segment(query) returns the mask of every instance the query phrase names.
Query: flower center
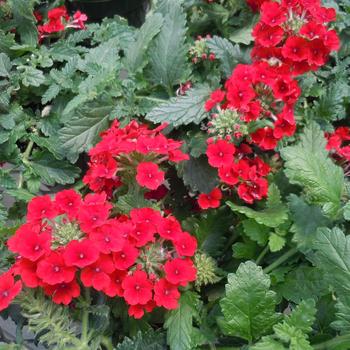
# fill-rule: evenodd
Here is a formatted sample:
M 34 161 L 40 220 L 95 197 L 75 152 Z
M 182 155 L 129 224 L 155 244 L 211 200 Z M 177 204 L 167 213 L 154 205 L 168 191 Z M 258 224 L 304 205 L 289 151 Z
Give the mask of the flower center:
M 80 259 L 82 259 L 86 256 L 82 253 L 80 253 L 79 256 Z
M 6 298 L 9 296 L 9 292 L 8 291 L 4 291 L 2 294 L 3 297 Z
M 179 270 L 176 269 L 174 272 L 176 276 L 177 275 L 179 274 Z
M 57 273 L 58 272 L 60 271 L 60 267 L 59 266 L 55 266 L 53 269 L 53 271 Z
M 135 285 L 135 290 L 138 291 L 139 291 L 141 287 L 139 285 Z
M 110 242 L 110 238 L 109 237 L 105 237 L 105 239 L 104 239 L 106 243 L 109 243 Z
M 95 272 L 99 273 L 101 270 L 99 267 L 96 267 L 95 270 Z
M 122 259 L 125 259 L 126 255 L 123 253 L 120 255 Z
M 170 293 L 170 291 L 166 289 L 164 292 L 164 293 L 167 297 Z
M 38 245 L 37 244 L 34 248 L 34 251 L 39 251 L 40 250 L 40 246 Z

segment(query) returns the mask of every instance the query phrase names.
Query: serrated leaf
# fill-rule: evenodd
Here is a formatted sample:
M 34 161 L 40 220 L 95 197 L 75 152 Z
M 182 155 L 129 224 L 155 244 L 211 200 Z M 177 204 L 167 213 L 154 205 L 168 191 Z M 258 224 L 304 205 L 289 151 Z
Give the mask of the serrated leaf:
M 196 158 L 190 157 L 190 159 L 183 163 L 183 168 L 182 177 L 185 185 L 190 187 L 194 191 L 198 191 L 202 193 L 208 193 L 216 187 L 218 183 L 217 174 L 214 168 L 210 167 L 205 156 L 200 156 L 202 157 Z
M 325 150 L 326 142 L 324 135 L 319 126 L 315 123 L 310 123 L 312 124 L 306 127 L 299 143 L 293 146 L 286 147 L 281 150 L 282 157 L 285 161 L 285 172 L 291 183 L 303 187 L 313 203 L 323 205 L 323 209 L 326 214 L 333 218 L 337 217 L 341 204 L 341 200 L 344 190 L 344 174 L 342 168 L 334 164 L 328 156 L 328 152 Z
M 199 124 L 203 119 L 207 117 L 207 114 L 204 108 L 205 101 L 207 100 L 211 92 L 208 86 L 204 85 L 200 85 L 188 91 L 186 95 L 172 98 L 166 102 L 153 109 L 145 118 L 155 123 L 167 122 L 175 126 L 186 125 L 192 123 Z
M 256 242 L 261 246 L 263 246 L 267 243 L 269 235 L 270 229 L 270 228 L 264 225 L 262 225 L 258 224 L 255 220 L 251 219 L 247 219 L 242 222 L 244 231 L 247 236 L 252 240 Z
M 45 77 L 42 71 L 30 66 L 24 66 L 24 70 L 22 73 L 22 81 L 23 85 L 27 87 L 32 86 L 37 87 L 44 83 L 45 81 Z
M 331 230 L 326 228 L 320 228 L 317 233 L 315 240 L 312 246 L 314 253 L 310 258 L 315 266 L 322 270 L 328 283 L 334 287 L 337 293 L 347 295 L 350 291 L 350 236 L 346 236 L 339 228 L 335 227 Z
M 329 225 L 329 219 L 326 218 L 322 212 L 321 208 L 317 206 L 311 206 L 306 203 L 303 199 L 293 194 L 288 197 L 289 206 L 293 223 L 292 229 L 295 234 L 293 240 L 297 242 L 298 247 L 301 249 L 306 249 L 310 248 L 315 237 L 318 229 L 320 227 Z
M 286 207 L 282 203 L 280 196 L 280 192 L 275 184 L 271 184 L 269 188 L 268 198 L 266 204 L 266 209 L 259 211 L 243 206 L 239 206 L 231 202 L 226 202 L 229 207 L 234 211 L 245 215 L 249 218 L 254 219 L 258 223 L 270 227 L 277 227 L 283 223 L 288 219 L 288 212 Z
M 13 197 L 14 197 L 19 200 L 22 201 L 28 202 L 29 201 L 34 197 L 34 195 L 28 191 L 24 189 L 9 189 L 11 190 L 7 190 L 6 193 Z
M 338 299 L 336 304 L 335 306 L 337 311 L 336 312 L 336 318 L 337 318 L 331 325 L 334 329 L 341 332 L 341 334 L 346 334 L 350 332 L 350 296 L 348 295 L 343 295 Z
M 261 341 L 250 348 L 250 350 L 287 350 L 280 342 L 276 340 L 272 337 L 270 336 L 266 336 L 268 337 L 263 337 Z
M 64 125 L 66 126 L 58 131 L 58 136 L 61 143 L 61 146 L 67 157 L 71 162 L 75 162 L 79 154 L 84 151 L 88 151 L 93 145 L 98 138 L 99 133 L 108 127 L 109 121 L 109 113 L 114 106 L 106 105 L 105 106 L 99 105 L 94 106 L 86 106 L 77 111 L 75 116 Z
M 43 182 L 49 185 L 53 185 L 57 183 L 62 185 L 66 184 L 70 184 L 74 183 L 75 179 L 79 176 L 80 170 L 79 168 L 64 161 L 55 159 L 50 153 L 36 153 L 32 158 L 29 164 L 35 174 L 41 178 Z
M 171 1 L 171 6 L 169 6 L 169 10 L 164 17 L 164 22 L 160 32 L 156 38 L 153 45 L 150 50 L 150 55 L 149 59 L 150 65 L 149 73 L 150 77 L 153 82 L 162 86 L 169 91 L 172 91 L 172 87 L 187 78 L 187 51 L 185 43 L 186 25 L 186 17 L 179 2 L 175 2 Z
M 149 331 L 145 333 L 138 332 L 136 336 L 131 339 L 126 337 L 123 342 L 117 345 L 117 350 L 166 350 L 165 334 L 159 331 L 155 332 L 156 331 Z
M 45 104 L 49 102 L 53 99 L 58 95 L 60 91 L 60 87 L 56 84 L 55 83 L 51 84 L 43 95 L 42 98 L 42 104 Z
M 252 36 L 252 31 L 255 21 L 253 17 L 253 20 L 246 26 L 242 28 L 238 29 L 231 34 L 229 38 L 230 38 L 230 40 L 238 44 L 243 44 L 248 45 L 254 40 Z
M 213 36 L 212 38 L 207 40 L 207 45 L 210 51 L 214 53 L 216 58 L 220 60 L 221 64 L 221 69 L 227 78 L 231 75 L 234 68 L 238 63 L 248 63 L 244 58 L 244 56 L 241 51 L 239 45 L 233 45 L 230 41 L 225 38 L 222 38 L 218 36 Z
M 232 254 L 235 259 L 244 259 L 253 260 L 256 255 L 257 251 L 257 246 L 255 242 L 249 241 L 251 242 L 238 242 L 233 244 L 232 249 L 233 254 Z
M 269 243 L 268 241 L 269 247 L 271 252 L 276 252 L 281 250 L 284 246 L 286 242 L 286 240 L 285 238 L 280 236 L 275 233 L 271 233 L 269 237 Z
M 9 77 L 12 64 L 9 57 L 4 53 L 0 53 L 0 77 Z
M 145 22 L 137 32 L 136 37 L 134 42 L 130 44 L 126 53 L 126 62 L 128 67 L 131 72 L 134 72 L 142 70 L 147 62 L 146 53 L 148 47 L 152 40 L 159 32 L 163 23 L 163 18 L 160 13 L 156 13 L 148 17 L 147 17 Z
M 275 312 L 276 304 L 276 293 L 270 290 L 270 279 L 268 275 L 264 274 L 262 268 L 249 261 L 241 264 L 235 274 L 228 274 L 228 284 L 226 284 L 226 295 L 220 302 L 221 309 L 225 318 L 224 328 L 225 334 L 242 338 L 250 342 L 255 339 L 259 339 L 263 335 L 267 333 L 278 320 L 280 315 Z
M 302 265 L 293 270 L 287 274 L 283 283 L 279 286 L 278 290 L 281 295 L 286 299 L 295 303 L 299 303 L 305 299 L 313 298 L 317 300 L 324 295 L 328 294 L 328 283 L 324 280 L 322 271 L 315 267 L 308 266 Z
M 196 309 L 198 302 L 198 295 L 192 292 L 188 291 L 183 293 L 180 299 L 178 308 L 169 312 L 168 312 L 164 326 L 167 331 L 167 342 L 171 350 L 191 350 L 191 337 L 193 328 L 192 321 L 193 323 L 193 318 L 197 313 Z

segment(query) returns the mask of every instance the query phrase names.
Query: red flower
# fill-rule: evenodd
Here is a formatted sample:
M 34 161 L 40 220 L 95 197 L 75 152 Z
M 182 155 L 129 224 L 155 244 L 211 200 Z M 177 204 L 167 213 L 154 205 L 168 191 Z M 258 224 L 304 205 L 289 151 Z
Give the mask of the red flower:
M 159 169 L 158 165 L 151 162 L 141 162 L 137 167 L 137 172 L 136 179 L 139 185 L 150 189 L 153 190 L 157 189 L 164 181 L 164 172 L 159 170 Z
M 139 305 L 130 305 L 129 309 L 128 310 L 128 314 L 136 319 L 139 319 L 143 317 L 145 310 L 146 312 L 150 312 L 154 309 L 155 305 L 155 304 L 153 300 L 150 300 L 147 304 L 143 305 L 137 304 Z
M 66 266 L 61 252 L 53 251 L 50 255 L 39 261 L 37 268 L 37 275 L 44 283 L 52 285 L 58 284 L 63 282 L 68 283 L 72 281 L 75 276 L 76 268 L 70 266 Z
M 271 26 L 272 27 L 280 25 L 284 23 L 287 19 L 286 9 L 282 7 L 279 3 L 268 1 L 270 2 L 264 2 L 261 7 L 261 21 L 267 25 Z
M 139 250 L 129 243 L 126 243 L 122 249 L 122 250 L 113 254 L 114 264 L 115 262 L 115 267 L 120 270 L 125 270 L 129 268 L 130 266 L 134 264 L 139 254 Z
M 290 59 L 293 61 L 295 61 L 299 62 L 308 59 L 310 53 L 308 45 L 308 41 L 300 37 L 293 36 L 288 38 L 285 44 L 282 49 L 282 54 L 285 58 Z
M 140 223 L 136 224 L 134 229 L 131 233 L 131 235 L 135 240 L 135 246 L 137 247 L 141 247 L 145 245 L 149 242 L 155 241 L 154 240 L 154 238 L 155 228 L 144 222 L 145 223 Z
M 84 268 L 81 273 L 81 281 L 85 287 L 92 287 L 99 291 L 103 290 L 109 286 L 111 281 L 109 275 L 115 270 L 114 265 L 112 258 L 108 255 L 101 255 L 99 259 L 96 262 L 89 266 Z
M 7 308 L 13 300 L 20 292 L 22 288 L 22 283 L 19 281 L 15 282 L 14 278 L 10 272 L 8 272 L 1 275 L 0 276 L 0 311 L 1 311 Z
M 192 236 L 188 233 L 186 232 L 182 232 L 179 236 L 174 242 L 175 248 L 177 253 L 182 256 L 189 256 L 189 257 L 193 256 L 197 248 L 197 242 L 196 238 Z
M 11 238 L 8 242 L 9 249 L 13 252 L 20 254 L 21 256 L 30 260 L 35 261 L 50 251 L 51 241 L 51 234 L 47 232 L 40 233 L 40 234 L 27 230 L 20 230 L 22 231 L 17 231 L 16 235 Z
M 165 272 L 167 281 L 175 285 L 186 286 L 190 282 L 196 280 L 196 269 L 193 264 L 193 262 L 189 259 L 184 259 L 176 258 L 170 261 L 167 261 L 164 267 Z
M 147 274 L 143 271 L 136 271 L 131 275 L 125 277 L 122 283 L 122 287 L 124 290 L 123 296 L 127 303 L 131 305 L 135 305 L 139 304 L 144 305 L 152 299 L 152 290 L 153 286 L 149 279 L 148 280 Z
M 206 101 L 205 105 L 205 109 L 207 112 L 209 111 L 219 103 L 222 102 L 225 97 L 225 92 L 219 89 L 213 91 L 210 96 L 210 99 Z
M 114 297 L 117 296 L 122 297 L 123 293 L 122 282 L 127 274 L 127 272 L 125 271 L 115 270 L 109 275 L 110 279 L 110 282 L 108 286 L 103 289 L 103 292 L 110 297 Z
M 25 285 L 26 286 L 30 288 L 35 288 L 41 285 L 41 281 L 38 277 L 36 270 L 37 270 L 37 263 L 24 258 L 19 258 L 19 259 L 15 264 L 13 267 L 13 271 L 15 275 L 19 275 L 20 276 L 22 281 Z
M 82 201 L 81 200 L 81 196 L 74 190 L 70 189 L 68 190 L 64 190 L 57 193 L 55 197 L 55 204 L 58 208 L 61 214 L 62 213 L 66 213 L 69 218 L 71 220 L 76 218 Z
M 301 28 L 299 33 L 304 36 L 311 40 L 316 38 L 319 37 L 319 38 L 324 36 L 323 35 L 326 33 L 326 29 L 323 25 L 313 22 L 309 22 L 304 25 Z
M 122 235 L 122 233 L 119 228 L 120 223 L 115 220 L 108 220 L 105 224 L 89 235 L 92 242 L 96 243 L 98 250 L 102 253 L 107 254 L 111 252 L 115 252 L 120 251 L 125 243 L 125 239 Z
M 46 295 L 51 296 L 52 296 L 52 300 L 57 304 L 61 304 L 68 305 L 72 300 L 74 298 L 78 297 L 80 294 L 80 288 L 78 283 L 74 280 L 72 282 L 68 283 L 62 283 L 54 285 L 44 285 L 44 291 Z
M 268 190 L 268 183 L 266 179 L 262 178 L 258 178 L 250 183 L 243 183 L 239 185 L 237 190 L 239 197 L 249 204 L 251 204 L 256 200 L 260 200 L 265 197 L 267 196 Z
M 323 40 L 325 45 L 328 49 L 332 51 L 335 51 L 339 50 L 340 46 L 340 40 L 336 31 L 334 30 L 328 30 L 323 37 Z
M 178 301 L 180 297 L 180 294 L 176 285 L 169 283 L 165 278 L 161 279 L 155 284 L 154 289 L 154 299 L 158 307 L 164 306 L 167 309 L 176 309 L 178 306 Z
M 53 203 L 49 195 L 46 195 L 42 196 L 35 197 L 28 203 L 27 221 L 30 222 L 41 222 L 41 220 L 45 218 L 50 219 L 54 218 L 57 214 L 57 211 L 56 211 Z
M 227 99 L 230 105 L 231 106 L 238 109 L 243 110 L 245 110 L 250 102 L 253 100 L 256 95 L 254 91 L 250 85 L 246 83 L 240 83 L 236 82 L 236 83 L 231 84 L 228 86 L 227 93 Z
M 219 188 L 215 188 L 208 194 L 200 194 L 198 199 L 198 203 L 201 209 L 216 208 L 220 206 L 220 202 L 222 198 L 222 194 Z
M 171 216 L 165 218 L 159 223 L 158 228 L 158 232 L 161 237 L 165 239 L 172 240 L 176 240 L 182 232 L 181 226 L 179 222 L 175 217 Z
M 280 27 L 279 26 L 273 27 L 267 26 L 261 23 L 258 23 L 253 29 L 253 30 L 252 34 L 255 39 L 256 43 L 264 47 L 274 47 L 279 44 L 282 40 L 284 35 L 284 30 Z
M 71 25 L 69 26 L 80 29 L 85 29 L 85 22 L 86 22 L 88 18 L 87 18 L 86 14 L 82 13 L 79 11 L 78 11 L 74 13 L 73 17 L 74 19 Z
M 223 166 L 227 166 L 231 164 L 233 161 L 233 157 L 235 153 L 235 146 L 232 144 L 224 140 L 219 140 L 215 143 L 209 144 L 207 149 L 206 154 L 208 158 L 209 164 L 213 167 L 219 168 Z
M 325 64 L 327 62 L 329 51 L 325 46 L 322 39 L 316 39 L 309 42 L 309 50 L 308 63 L 311 65 L 321 66 Z
M 63 254 L 64 259 L 66 266 L 75 266 L 81 268 L 83 268 L 96 262 L 99 256 L 99 252 L 96 247 L 92 241 L 88 239 L 85 239 L 81 241 L 74 240 L 68 243 Z

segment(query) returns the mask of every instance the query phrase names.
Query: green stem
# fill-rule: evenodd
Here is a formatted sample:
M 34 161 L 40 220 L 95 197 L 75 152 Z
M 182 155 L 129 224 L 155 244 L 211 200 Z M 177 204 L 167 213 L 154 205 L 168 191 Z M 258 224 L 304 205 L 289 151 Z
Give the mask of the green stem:
M 22 155 L 22 161 L 25 165 L 28 161 L 29 157 L 34 145 L 34 142 L 31 140 L 28 144 L 23 154 Z M 20 190 L 23 186 L 24 181 L 23 172 L 21 172 L 19 176 L 18 190 L 19 188 Z
M 269 251 L 269 247 L 267 244 L 266 247 L 265 247 L 257 258 L 255 262 L 258 266 L 260 264 L 262 260 L 268 252 Z
M 104 336 L 102 337 L 101 338 L 101 344 L 108 350 L 113 350 L 114 348 L 112 342 L 108 337 Z
M 85 298 L 87 305 L 84 307 L 82 317 L 82 327 L 81 340 L 86 343 L 87 343 L 88 337 L 89 316 L 89 306 L 91 301 L 90 300 L 90 290 L 89 288 L 85 288 L 84 290 L 85 294 Z
M 342 345 L 346 345 L 350 343 L 350 334 L 346 334 L 346 335 L 339 336 L 332 339 L 319 344 L 313 345 L 313 349 L 318 350 L 324 350 L 331 349 L 337 346 Z
M 269 273 L 278 267 L 286 261 L 291 257 L 297 253 L 299 251 L 295 248 L 292 248 L 273 262 L 273 263 L 266 267 L 264 270 L 265 273 Z

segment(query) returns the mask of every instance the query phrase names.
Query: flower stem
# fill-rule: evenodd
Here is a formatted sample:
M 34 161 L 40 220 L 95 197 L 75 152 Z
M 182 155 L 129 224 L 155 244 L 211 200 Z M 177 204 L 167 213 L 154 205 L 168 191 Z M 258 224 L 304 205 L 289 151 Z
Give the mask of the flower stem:
M 28 144 L 22 156 L 22 161 L 25 165 L 28 161 L 29 157 L 34 145 L 34 142 L 31 140 Z M 23 186 L 24 181 L 23 172 L 21 172 L 19 176 L 18 190 L 19 188 L 20 190 Z
M 273 263 L 266 267 L 264 270 L 265 273 L 269 273 L 278 267 L 286 261 L 291 257 L 297 253 L 299 251 L 295 248 L 292 248 L 273 262 Z
M 255 262 L 258 266 L 260 264 L 262 260 L 268 252 L 269 251 L 269 247 L 267 244 L 266 247 L 265 247 L 257 258 Z
M 346 335 L 339 336 L 325 342 L 313 345 L 313 349 L 318 350 L 325 350 L 333 348 L 336 346 L 342 345 L 346 345 L 350 343 L 350 334 L 346 334 Z
M 101 338 L 101 344 L 108 350 L 113 350 L 114 348 L 112 342 L 108 337 L 104 336 L 102 337 Z
M 85 296 L 86 306 L 84 306 L 82 317 L 82 327 L 81 340 L 85 343 L 87 343 L 88 337 L 88 331 L 89 319 L 89 315 L 90 295 L 90 290 L 89 288 L 85 288 L 84 290 Z

